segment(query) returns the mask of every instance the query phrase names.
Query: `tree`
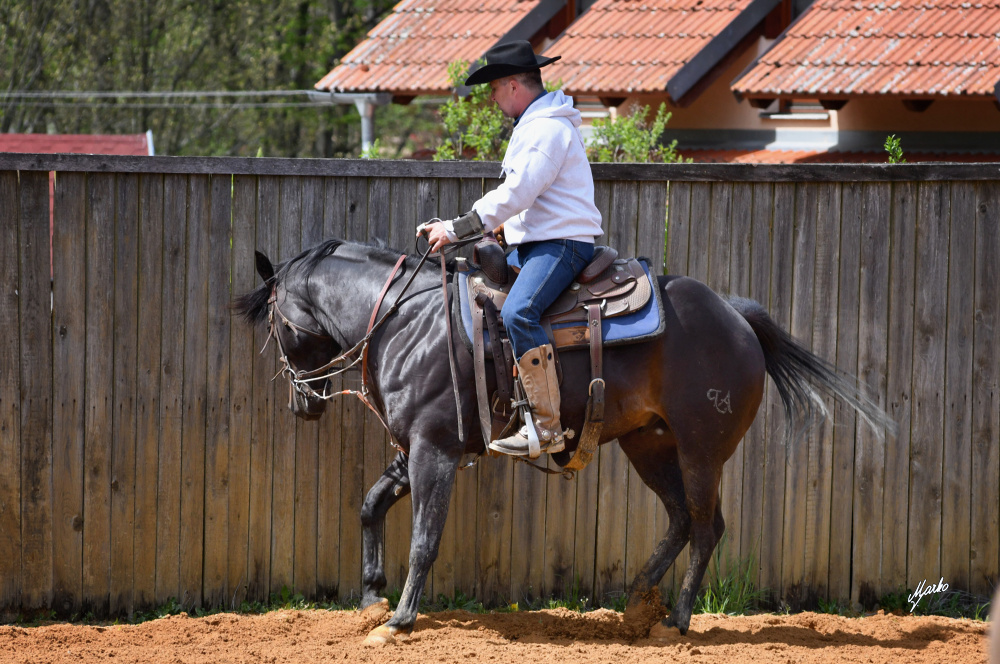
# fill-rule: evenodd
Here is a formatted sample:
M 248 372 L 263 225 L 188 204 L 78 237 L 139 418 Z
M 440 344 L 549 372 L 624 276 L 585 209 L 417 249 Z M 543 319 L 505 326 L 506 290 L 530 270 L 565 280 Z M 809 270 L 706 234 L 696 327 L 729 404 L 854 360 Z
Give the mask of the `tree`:
M 267 3 L 242 0 L 0 0 L 0 131 L 80 133 L 139 133 L 152 128 L 158 152 L 169 154 L 293 156 L 343 156 L 357 153 L 359 128 L 354 107 L 311 104 L 302 97 L 230 99 L 53 98 L 27 99 L 5 96 L 3 92 L 106 91 L 149 92 L 280 90 L 308 90 L 395 4 L 389 0 L 277 0 Z M 399 123 L 427 111 L 415 108 L 387 110 L 377 121 Z

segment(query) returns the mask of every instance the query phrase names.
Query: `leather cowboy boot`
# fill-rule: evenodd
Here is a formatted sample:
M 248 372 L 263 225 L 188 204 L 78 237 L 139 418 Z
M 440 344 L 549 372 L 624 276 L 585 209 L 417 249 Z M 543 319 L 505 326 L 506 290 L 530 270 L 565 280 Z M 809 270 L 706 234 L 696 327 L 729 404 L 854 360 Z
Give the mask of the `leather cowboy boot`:
M 564 433 L 560 421 L 560 395 L 557 375 L 551 344 L 546 344 L 526 352 L 518 362 L 518 374 L 527 397 L 539 443 L 539 452 L 553 453 L 564 450 Z M 513 435 L 490 443 L 490 448 L 498 452 L 514 456 L 528 455 L 534 458 L 538 455 L 531 455 L 527 424 Z

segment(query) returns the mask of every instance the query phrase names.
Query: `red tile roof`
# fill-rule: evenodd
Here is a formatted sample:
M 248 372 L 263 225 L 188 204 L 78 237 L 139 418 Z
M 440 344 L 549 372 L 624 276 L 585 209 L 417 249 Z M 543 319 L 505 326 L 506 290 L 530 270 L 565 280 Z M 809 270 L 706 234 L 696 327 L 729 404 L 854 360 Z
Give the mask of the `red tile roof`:
M 541 0 L 403 0 L 394 7 L 392 13 L 369 32 L 367 37 L 346 55 L 337 66 L 315 85 L 317 90 L 344 91 L 391 92 L 398 94 L 445 94 L 451 90 L 447 69 L 451 62 L 459 60 L 471 63 L 478 59 L 539 5 Z
M 562 59 L 546 69 L 546 80 L 560 80 L 568 94 L 615 96 L 665 91 L 672 78 L 716 37 L 730 26 L 752 4 L 751 0 L 599 0 L 570 25 L 560 38 L 545 50 L 545 55 L 561 55 Z
M 62 153 L 116 155 L 133 155 L 144 156 L 152 154 L 152 145 L 150 145 L 146 134 L 128 135 L 80 135 L 58 134 L 0 134 L 0 152 L 25 153 L 43 153 L 47 154 Z
M 738 95 L 761 98 L 776 97 L 844 98 L 861 95 L 899 95 L 913 97 L 992 96 L 1000 80 L 1000 0 L 961 2 L 957 0 L 818 0 L 785 31 L 779 40 L 731 86 Z
M 680 151 L 683 157 L 692 159 L 695 163 L 759 163 L 763 164 L 820 163 L 888 163 L 888 156 L 885 152 L 784 150 L 755 150 L 689 149 Z M 1000 162 L 1000 154 L 935 153 L 908 152 L 904 155 L 908 163 L 931 162 L 993 163 Z

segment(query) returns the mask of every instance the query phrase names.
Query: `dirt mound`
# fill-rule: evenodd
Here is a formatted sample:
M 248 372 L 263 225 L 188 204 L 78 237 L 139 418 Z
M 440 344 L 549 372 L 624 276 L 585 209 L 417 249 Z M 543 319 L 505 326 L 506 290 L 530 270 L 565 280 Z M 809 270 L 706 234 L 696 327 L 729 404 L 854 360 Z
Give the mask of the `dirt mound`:
M 412 663 L 505 662 L 550 664 L 554 661 L 589 663 L 738 661 L 758 663 L 821 662 L 970 664 L 986 661 L 986 623 L 937 617 L 878 615 L 858 619 L 810 613 L 785 616 L 767 615 L 736 617 L 697 614 L 686 637 L 656 624 L 648 638 L 631 639 L 632 630 L 623 615 L 605 609 L 583 614 L 562 609 L 485 615 L 456 611 L 419 616 L 413 635 L 393 645 L 371 648 L 360 645 L 372 619 L 354 612 L 308 611 L 278 611 L 262 615 L 222 614 L 196 619 L 183 614 L 131 626 L 86 626 L 54 623 L 38 627 L 0 626 L 0 662 L 22 664 L 88 664 L 95 662 L 170 664 L 310 663 L 338 661 Z

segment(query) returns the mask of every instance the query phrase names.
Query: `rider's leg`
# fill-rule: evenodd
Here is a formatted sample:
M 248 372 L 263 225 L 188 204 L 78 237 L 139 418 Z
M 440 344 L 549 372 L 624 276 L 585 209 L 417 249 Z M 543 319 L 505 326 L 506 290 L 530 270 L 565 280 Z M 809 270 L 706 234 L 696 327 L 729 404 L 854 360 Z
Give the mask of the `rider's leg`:
M 518 369 L 534 418 L 543 451 L 555 452 L 563 448 L 559 406 L 560 399 L 558 382 L 549 341 L 540 323 L 541 315 L 572 281 L 593 256 L 593 244 L 568 239 L 522 244 L 509 256 L 512 264 L 520 267 L 520 272 L 505 301 L 501 313 L 518 365 Z M 527 431 L 523 429 L 514 435 L 492 443 L 490 448 L 507 454 L 524 455 L 529 453 Z

